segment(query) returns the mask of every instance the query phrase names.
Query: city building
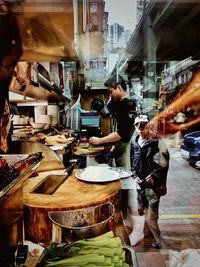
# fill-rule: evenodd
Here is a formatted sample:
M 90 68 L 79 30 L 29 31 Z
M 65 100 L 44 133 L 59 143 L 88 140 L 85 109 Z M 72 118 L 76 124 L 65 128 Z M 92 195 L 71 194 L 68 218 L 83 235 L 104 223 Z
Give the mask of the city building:
M 102 0 L 87 0 L 85 8 L 82 9 L 86 14 L 82 16 L 85 17 L 85 32 L 81 35 L 79 35 L 79 47 L 82 47 L 81 56 L 82 61 L 84 65 L 78 71 L 78 80 L 81 81 L 78 85 L 79 89 L 91 89 L 104 88 L 103 84 L 106 77 L 106 71 L 105 67 L 107 59 L 107 46 L 108 24 L 108 12 L 105 11 L 105 2 Z M 80 42 L 82 42 L 82 46 L 80 46 Z
M 160 104 L 159 107 L 160 109 L 164 109 L 166 105 L 168 105 L 173 98 L 178 95 L 180 96 L 182 93 L 184 88 L 189 82 L 192 76 L 197 68 L 200 64 L 200 60 L 192 60 L 192 56 L 181 61 L 174 61 L 170 62 L 165 66 L 163 71 L 161 73 L 161 77 L 159 95 L 159 100 Z
M 123 32 L 124 34 L 124 26 L 117 24 L 119 23 L 115 23 L 111 25 L 110 24 L 109 31 L 109 49 L 110 51 L 118 47 L 119 47 L 119 41 L 122 34 Z

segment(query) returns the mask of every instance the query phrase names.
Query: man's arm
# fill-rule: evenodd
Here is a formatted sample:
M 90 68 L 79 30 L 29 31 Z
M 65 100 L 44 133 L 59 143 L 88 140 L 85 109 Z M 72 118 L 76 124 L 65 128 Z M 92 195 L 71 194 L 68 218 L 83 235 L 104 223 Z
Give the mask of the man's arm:
M 100 137 L 92 137 L 89 139 L 89 143 L 92 145 L 99 145 L 107 143 L 115 142 L 121 140 L 121 139 L 120 135 L 116 132 L 112 132 L 114 133 L 111 133 L 104 137 L 98 138 Z

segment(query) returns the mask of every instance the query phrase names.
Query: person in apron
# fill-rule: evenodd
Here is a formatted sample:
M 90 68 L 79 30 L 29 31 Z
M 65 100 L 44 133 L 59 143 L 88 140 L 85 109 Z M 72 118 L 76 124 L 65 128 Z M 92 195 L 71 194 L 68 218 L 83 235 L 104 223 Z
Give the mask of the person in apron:
M 119 75 L 114 75 L 109 78 L 104 84 L 108 89 L 111 99 L 107 106 L 108 109 L 112 115 L 116 123 L 116 130 L 115 130 L 106 136 L 102 137 L 91 137 L 88 142 L 92 145 L 99 145 L 108 143 L 112 143 L 114 145 L 114 149 L 112 152 L 112 156 L 114 160 L 114 167 L 122 167 L 130 171 L 130 142 L 132 135 L 134 131 L 134 119 L 136 116 L 136 105 L 134 100 L 129 97 L 127 90 L 127 84 L 123 77 Z M 121 206 L 122 212 L 124 219 L 127 215 L 128 192 L 129 191 L 121 189 Z

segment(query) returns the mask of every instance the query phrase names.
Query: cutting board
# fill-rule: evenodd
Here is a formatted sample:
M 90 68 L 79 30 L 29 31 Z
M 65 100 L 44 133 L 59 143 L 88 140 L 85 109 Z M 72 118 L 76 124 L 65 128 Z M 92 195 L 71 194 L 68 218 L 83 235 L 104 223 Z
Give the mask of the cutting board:
M 120 182 L 116 181 L 112 182 L 99 184 L 83 182 L 79 180 L 75 177 L 75 172 L 79 170 L 74 170 L 73 174 L 68 177 L 53 194 L 43 194 L 34 192 L 34 191 L 45 177 L 51 174 L 57 175 L 61 175 L 65 172 L 62 170 L 55 171 L 51 171 L 40 173 L 37 177 L 28 179 L 24 186 L 24 190 L 23 194 L 24 198 L 24 215 L 25 235 L 25 239 L 29 240 L 36 243 L 43 243 L 47 244 L 51 241 L 52 235 L 52 227 L 51 222 L 48 216 L 48 211 L 61 211 L 77 209 L 98 205 L 104 203 L 111 202 L 114 206 L 117 215 L 120 210 Z
M 101 153 L 104 151 L 104 147 L 102 146 L 100 147 L 90 147 L 88 148 L 76 147 L 76 150 L 74 151 L 74 155 L 92 155 L 96 154 Z

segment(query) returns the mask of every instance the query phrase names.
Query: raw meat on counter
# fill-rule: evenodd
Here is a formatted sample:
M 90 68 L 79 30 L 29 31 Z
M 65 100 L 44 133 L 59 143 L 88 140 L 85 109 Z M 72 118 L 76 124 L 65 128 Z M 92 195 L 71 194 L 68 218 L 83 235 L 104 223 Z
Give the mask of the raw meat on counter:
M 19 175 L 19 173 L 13 166 L 9 166 L 7 162 L 4 158 L 0 157 L 0 190 L 4 189 L 5 187 Z
M 65 144 L 67 144 L 74 140 L 74 139 L 75 138 L 71 137 L 66 138 L 65 135 L 56 135 L 54 136 L 47 136 L 45 139 L 45 144 L 50 145 Z
M 58 127 L 58 128 L 53 127 L 53 128 L 48 129 L 41 132 L 36 133 L 27 140 L 30 141 L 38 141 L 43 143 L 47 145 L 55 145 L 64 144 L 68 144 L 74 141 L 75 138 L 74 133 L 69 131 L 69 130 L 61 128 Z

